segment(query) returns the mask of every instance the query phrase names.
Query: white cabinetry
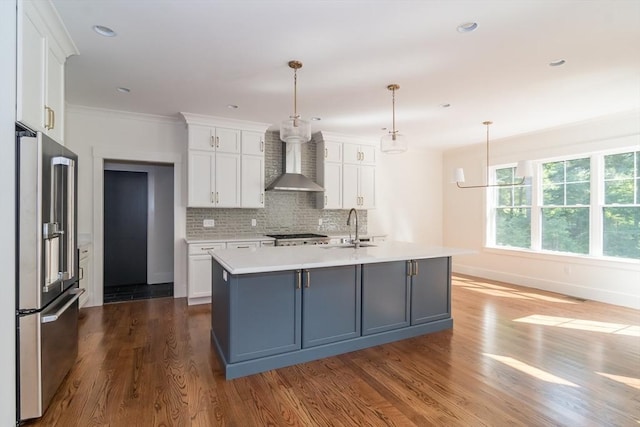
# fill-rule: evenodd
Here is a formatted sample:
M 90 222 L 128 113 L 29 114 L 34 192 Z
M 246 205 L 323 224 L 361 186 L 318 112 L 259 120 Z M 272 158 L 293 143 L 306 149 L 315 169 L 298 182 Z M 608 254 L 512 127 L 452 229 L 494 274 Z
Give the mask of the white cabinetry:
M 342 162 L 342 143 L 330 141 L 321 141 L 317 143 L 317 176 L 318 184 L 323 187 L 325 191 L 317 194 L 317 207 L 327 209 L 341 209 L 343 204 L 343 185 Z
M 86 304 L 89 298 L 89 294 L 92 290 L 91 283 L 91 244 L 84 244 L 79 247 L 79 288 L 86 291 L 79 297 L 79 306 L 82 307 Z
M 64 65 L 67 57 L 78 52 L 50 1 L 22 1 L 18 2 L 18 45 L 16 120 L 35 131 L 42 131 L 62 144 L 64 136 Z
M 317 142 L 317 167 L 319 184 L 325 188 L 325 192 L 317 195 L 317 207 L 327 209 L 349 209 L 353 207 L 360 209 L 370 209 L 375 207 L 376 165 L 377 146 L 359 142 L 350 142 L 349 137 L 330 134 L 322 132 L 322 140 Z
M 189 305 L 203 303 L 207 303 L 211 301 L 211 257 L 208 250 L 217 250 L 226 248 L 226 243 L 188 244 L 188 270 L 187 293 Z
M 269 125 L 265 124 L 240 121 L 182 113 L 188 125 L 188 207 L 253 208 L 264 208 L 264 134 Z
M 253 132 L 249 131 L 242 131 L 241 189 L 241 207 L 246 208 L 264 208 L 264 189 L 265 185 L 264 160 L 264 133 Z

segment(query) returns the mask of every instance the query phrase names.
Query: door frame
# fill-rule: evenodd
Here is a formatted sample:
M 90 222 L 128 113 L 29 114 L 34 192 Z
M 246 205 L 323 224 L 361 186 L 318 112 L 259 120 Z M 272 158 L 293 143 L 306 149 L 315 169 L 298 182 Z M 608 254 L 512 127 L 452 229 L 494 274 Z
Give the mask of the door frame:
M 104 161 L 131 161 L 145 163 L 160 163 L 173 165 L 174 172 L 174 298 L 186 297 L 186 261 L 187 257 L 185 240 L 186 236 L 186 205 L 183 201 L 183 183 L 187 182 L 183 174 L 183 154 L 129 150 L 125 148 L 93 147 L 93 154 L 93 279 L 91 285 L 89 300 L 87 306 L 102 306 L 104 299 L 104 210 Z

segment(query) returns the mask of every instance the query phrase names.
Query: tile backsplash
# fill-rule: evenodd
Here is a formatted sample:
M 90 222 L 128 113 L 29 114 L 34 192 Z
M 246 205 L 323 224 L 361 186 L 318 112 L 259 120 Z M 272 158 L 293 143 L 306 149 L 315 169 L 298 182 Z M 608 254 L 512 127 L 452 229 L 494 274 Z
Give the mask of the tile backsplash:
M 348 234 L 349 228 L 346 224 L 349 210 L 325 210 L 316 208 L 316 193 L 269 191 L 265 193 L 265 209 L 187 208 L 187 239 L 214 239 L 220 236 L 236 235 L 267 234 L 297 232 L 315 232 L 323 234 Z M 265 184 L 269 184 L 283 172 L 282 159 L 283 142 L 279 138 L 279 133 L 267 131 L 265 141 Z M 316 143 L 312 141 L 302 146 L 302 173 L 311 179 L 316 181 Z M 367 210 L 359 210 L 358 215 L 360 234 L 364 235 L 367 231 Z M 215 219 L 215 228 L 203 228 L 204 219 Z M 251 225 L 252 219 L 256 219 L 256 227 Z M 321 218 L 323 225 L 318 225 Z

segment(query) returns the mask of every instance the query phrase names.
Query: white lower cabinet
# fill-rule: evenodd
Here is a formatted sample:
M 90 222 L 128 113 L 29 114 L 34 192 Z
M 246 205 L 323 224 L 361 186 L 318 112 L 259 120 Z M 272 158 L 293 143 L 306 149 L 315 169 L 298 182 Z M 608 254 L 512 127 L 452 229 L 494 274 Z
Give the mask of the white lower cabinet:
M 187 296 L 189 305 L 207 303 L 211 302 L 211 257 L 207 251 L 226 248 L 226 243 L 208 243 L 204 244 L 188 244 L 188 267 Z
M 260 247 L 260 242 L 258 241 L 239 241 L 237 242 L 228 242 L 227 244 L 227 248 L 246 249 L 256 248 Z
M 89 293 L 91 289 L 91 244 L 85 244 L 79 247 L 79 288 L 86 291 L 79 297 L 79 307 L 83 307 L 87 302 L 89 298 Z

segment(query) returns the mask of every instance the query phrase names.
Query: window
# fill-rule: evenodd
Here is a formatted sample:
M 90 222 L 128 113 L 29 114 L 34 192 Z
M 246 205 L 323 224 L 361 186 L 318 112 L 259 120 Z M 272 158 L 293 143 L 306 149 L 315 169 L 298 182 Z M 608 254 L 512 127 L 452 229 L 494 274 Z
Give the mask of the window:
M 520 185 L 515 177 L 515 168 L 510 166 L 499 166 L 492 170 L 495 184 L 517 184 L 512 186 L 494 187 L 487 194 L 489 218 L 487 232 L 488 246 L 503 248 L 517 248 L 539 251 L 559 252 L 571 254 L 640 260 L 640 151 L 635 146 L 633 150 L 599 153 L 572 158 L 548 160 L 537 162 L 535 175 Z
M 495 244 L 499 246 L 507 246 L 523 248 L 531 248 L 531 179 L 528 177 L 523 185 L 519 185 L 507 187 L 496 187 L 495 196 L 495 209 L 494 213 L 495 221 Z M 514 184 L 521 181 L 520 179 L 515 177 L 515 167 L 496 169 L 496 184 Z
M 637 151 L 604 156 L 604 202 L 603 213 L 603 255 L 610 256 L 640 259 L 640 152 Z
M 589 254 L 589 239 L 590 227 L 589 223 L 590 209 L 590 157 L 578 159 L 544 163 L 542 165 L 542 192 L 543 206 L 541 210 L 541 220 L 542 230 L 541 249 L 548 250 L 584 254 Z

